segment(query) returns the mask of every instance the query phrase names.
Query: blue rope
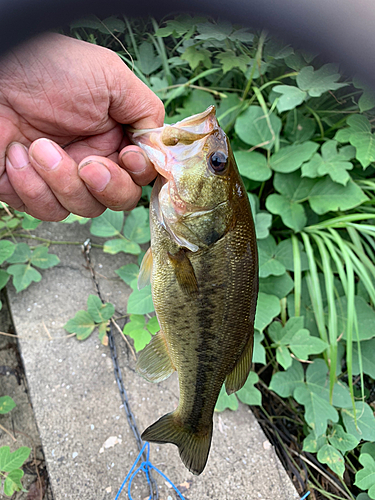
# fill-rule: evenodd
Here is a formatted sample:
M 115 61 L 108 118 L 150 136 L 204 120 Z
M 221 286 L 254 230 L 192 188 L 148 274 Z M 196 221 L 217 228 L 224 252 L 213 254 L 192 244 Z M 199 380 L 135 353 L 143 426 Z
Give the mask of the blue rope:
M 168 477 L 152 464 L 149 460 L 150 448 L 150 444 L 147 442 L 145 442 L 130 470 L 123 482 L 114 500 L 118 500 L 120 495 L 126 484 L 129 480 L 128 489 L 128 500 L 133 500 L 131 493 L 131 486 L 134 479 L 138 473 L 142 471 L 146 474 L 147 482 L 150 483 L 149 473 L 149 469 L 153 469 L 167 481 L 171 486 L 177 494 L 181 500 L 186 500 L 182 495 L 177 488 L 171 481 Z M 134 471 L 143 453 L 147 447 L 147 451 L 146 460 L 142 462 L 138 468 Z M 305 500 L 310 494 L 309 490 L 300 500 Z M 151 500 L 151 494 L 150 496 L 148 500 Z
M 181 500 L 186 500 L 181 494 L 177 488 L 165 474 L 164 474 L 149 461 L 150 447 L 149 443 L 145 442 L 134 463 L 122 484 L 115 498 L 117 500 L 126 484 L 129 480 L 128 489 L 128 499 L 133 500 L 131 494 L 131 486 L 134 479 L 139 472 L 142 471 L 146 474 L 147 481 L 150 483 L 149 473 L 149 469 L 153 469 L 167 481 L 171 486 L 177 494 Z M 134 471 L 143 453 L 147 447 L 147 456 L 146 460 L 141 463 L 138 468 Z M 150 496 L 148 500 L 151 500 L 151 494 Z
M 304 500 L 310 495 L 310 491 L 309 491 L 299 500 Z

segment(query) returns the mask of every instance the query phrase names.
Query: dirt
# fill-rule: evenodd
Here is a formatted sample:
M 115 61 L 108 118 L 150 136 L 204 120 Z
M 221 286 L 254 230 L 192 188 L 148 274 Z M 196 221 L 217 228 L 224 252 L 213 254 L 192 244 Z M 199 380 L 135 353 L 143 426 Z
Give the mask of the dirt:
M 0 297 L 3 304 L 0 314 L 0 396 L 8 395 L 15 401 L 16 407 L 8 414 L 0 415 L 0 447 L 7 446 L 13 451 L 22 446 L 27 446 L 31 448 L 31 454 L 22 468 L 25 474 L 22 480 L 22 484 L 27 492 L 17 492 L 12 496 L 12 500 L 53 500 L 53 495 L 50 487 L 40 438 L 28 392 L 26 379 L 23 364 L 19 353 L 17 339 L 7 301 L 6 293 L 2 291 Z M 5 499 L 10 497 L 4 496 L 2 486 L 0 492 L 0 499 Z

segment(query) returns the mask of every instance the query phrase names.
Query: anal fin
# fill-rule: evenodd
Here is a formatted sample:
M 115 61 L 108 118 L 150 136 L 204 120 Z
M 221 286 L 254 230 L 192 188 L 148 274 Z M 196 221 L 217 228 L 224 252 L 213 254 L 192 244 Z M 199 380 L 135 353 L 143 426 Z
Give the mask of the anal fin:
M 170 357 L 163 332 L 160 330 L 151 340 L 149 344 L 142 350 L 137 361 L 136 368 L 139 374 L 149 381 L 155 383 L 163 381 L 171 375 L 175 370 L 175 368 Z
M 183 292 L 192 297 L 195 297 L 198 293 L 198 284 L 195 273 L 194 269 L 184 249 L 180 249 L 179 252 L 173 255 L 168 253 L 169 258 L 173 266 L 176 278 Z
M 147 251 L 143 258 L 140 268 L 140 270 L 138 278 L 138 290 L 140 290 L 149 284 L 152 272 L 153 257 L 152 255 L 151 246 Z
M 250 372 L 252 363 L 253 347 L 254 337 L 253 333 L 252 333 L 240 357 L 231 373 L 226 377 L 225 382 L 225 386 L 227 394 L 229 395 L 239 390 L 245 383 Z

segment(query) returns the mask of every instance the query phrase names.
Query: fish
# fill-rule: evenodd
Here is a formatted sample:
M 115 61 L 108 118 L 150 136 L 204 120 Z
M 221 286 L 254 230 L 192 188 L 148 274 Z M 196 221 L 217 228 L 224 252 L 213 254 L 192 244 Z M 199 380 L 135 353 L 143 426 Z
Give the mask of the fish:
M 244 385 L 250 371 L 252 362 L 254 323 L 258 291 L 258 259 L 255 228 L 248 196 L 242 181 L 227 136 L 217 123 L 215 106 L 210 106 L 207 110 L 178 122 L 155 129 L 133 130 L 130 134 L 131 141 L 145 151 L 158 173 L 151 193 L 150 210 L 151 245 L 141 264 L 138 283 L 140 289 L 151 282 L 152 295 L 160 330 L 141 352 L 137 362 L 137 371 L 147 380 L 155 383 L 164 380 L 177 370 L 179 386 L 179 403 L 175 410 L 163 416 L 144 431 L 141 438 L 145 441 L 176 444 L 182 461 L 193 474 L 200 475 L 205 468 L 211 445 L 213 429 L 213 413 L 223 383 L 229 395 L 237 391 Z

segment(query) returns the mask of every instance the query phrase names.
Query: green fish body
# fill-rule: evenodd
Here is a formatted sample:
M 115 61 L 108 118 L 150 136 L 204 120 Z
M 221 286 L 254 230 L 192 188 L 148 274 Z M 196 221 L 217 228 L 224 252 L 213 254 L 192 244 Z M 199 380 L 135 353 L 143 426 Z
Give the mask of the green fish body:
M 223 382 L 228 394 L 238 391 L 245 383 L 251 367 L 253 344 L 253 328 L 258 290 L 258 263 L 255 231 L 247 194 L 239 174 L 227 138 L 215 119 L 215 109 L 212 105 L 205 112 L 186 119 L 172 126 L 166 125 L 160 129 L 135 132 L 132 138 L 133 142 L 144 148 L 159 174 L 153 189 L 150 206 L 151 246 L 142 263 L 138 286 L 143 287 L 150 278 L 155 309 L 161 329 L 141 353 L 137 365 L 138 372 L 148 380 L 155 382 L 163 380 L 176 370 L 179 378 L 180 397 L 177 409 L 161 418 L 144 431 L 142 438 L 147 441 L 162 443 L 170 442 L 178 446 L 181 458 L 186 467 L 195 474 L 201 474 L 206 464 L 212 439 L 213 413 Z

